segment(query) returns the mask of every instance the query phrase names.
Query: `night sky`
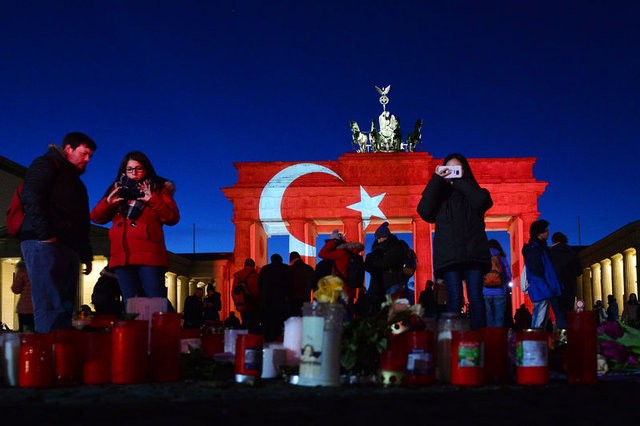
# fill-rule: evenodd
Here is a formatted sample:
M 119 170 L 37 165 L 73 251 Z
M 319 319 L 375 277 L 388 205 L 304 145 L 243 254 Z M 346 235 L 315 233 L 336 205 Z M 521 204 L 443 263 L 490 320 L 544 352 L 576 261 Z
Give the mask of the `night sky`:
M 217 1 L 0 1 L 0 155 L 26 166 L 51 143 L 59 143 L 68 131 L 82 131 L 93 137 L 99 147 L 84 176 L 92 208 L 113 180 L 124 153 L 142 149 L 150 158 L 159 174 L 175 181 L 182 221 L 166 230 L 168 249 L 176 253 L 193 252 L 194 240 L 196 252 L 233 251 L 232 205 L 219 190 L 238 181 L 233 161 L 332 161 L 351 150 L 350 119 L 365 127 L 382 112 L 374 86 L 391 85 L 389 110 L 400 119 L 406 135 L 416 119 L 424 119 L 422 150 L 439 159 L 454 151 L 471 158 L 536 157 L 534 177 L 550 183 L 539 201 L 540 216 L 550 221 L 550 232 L 563 231 L 572 244 L 591 244 L 639 217 L 640 53 L 640 2 L 634 1 Z

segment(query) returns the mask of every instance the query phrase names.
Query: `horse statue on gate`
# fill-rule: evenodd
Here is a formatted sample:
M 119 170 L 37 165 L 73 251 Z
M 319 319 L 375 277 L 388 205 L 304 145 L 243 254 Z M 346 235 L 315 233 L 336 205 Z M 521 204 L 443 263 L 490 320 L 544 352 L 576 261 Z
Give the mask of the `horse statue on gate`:
M 352 147 L 359 153 L 366 152 L 367 150 L 368 136 L 361 132 L 357 122 L 353 121 L 350 121 L 350 125 L 352 133 Z
M 414 152 L 416 147 L 419 142 L 420 144 L 422 140 L 421 135 L 421 128 L 423 123 L 423 119 L 418 119 L 415 123 L 413 131 L 408 135 L 406 142 L 406 152 Z

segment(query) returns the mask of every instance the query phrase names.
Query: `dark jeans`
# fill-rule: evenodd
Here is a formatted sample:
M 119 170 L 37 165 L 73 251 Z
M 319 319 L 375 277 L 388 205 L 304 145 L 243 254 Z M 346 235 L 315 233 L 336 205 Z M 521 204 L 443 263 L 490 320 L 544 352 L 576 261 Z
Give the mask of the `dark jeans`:
M 118 278 L 118 282 L 123 295 L 123 299 L 126 306 L 126 300 L 133 297 L 167 297 L 167 290 L 165 284 L 165 274 L 166 268 L 159 266 L 126 266 L 116 268 L 115 272 Z
M 35 329 L 34 318 L 34 314 L 22 314 L 18 313 L 19 331 L 20 332 L 33 332 Z
M 80 267 L 78 254 L 72 249 L 58 242 L 44 242 L 36 240 L 24 240 L 20 245 L 31 283 L 34 312 L 35 332 L 40 333 L 49 333 L 57 329 L 71 328 L 79 281 Z
M 450 312 L 460 313 L 464 305 L 463 280 L 466 284 L 467 296 L 469 300 L 471 315 L 471 329 L 477 329 L 486 326 L 484 297 L 483 296 L 482 271 L 478 268 L 472 268 L 463 270 L 453 270 L 445 272 L 444 277 L 447 288 L 447 311 Z

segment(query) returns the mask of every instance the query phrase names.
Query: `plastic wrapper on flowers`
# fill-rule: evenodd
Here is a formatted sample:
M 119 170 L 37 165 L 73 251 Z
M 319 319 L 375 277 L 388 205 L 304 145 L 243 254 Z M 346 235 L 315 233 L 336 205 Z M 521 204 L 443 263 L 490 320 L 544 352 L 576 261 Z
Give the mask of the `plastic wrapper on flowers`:
M 598 357 L 598 372 L 601 374 L 612 373 L 635 372 L 640 373 L 640 330 L 616 321 L 605 321 L 598 329 L 599 356 Z
M 314 298 L 317 302 L 324 303 L 338 303 L 339 300 L 347 297 L 343 293 L 343 281 L 338 277 L 334 275 L 330 275 L 324 277 L 318 281 L 318 288 L 314 292 Z

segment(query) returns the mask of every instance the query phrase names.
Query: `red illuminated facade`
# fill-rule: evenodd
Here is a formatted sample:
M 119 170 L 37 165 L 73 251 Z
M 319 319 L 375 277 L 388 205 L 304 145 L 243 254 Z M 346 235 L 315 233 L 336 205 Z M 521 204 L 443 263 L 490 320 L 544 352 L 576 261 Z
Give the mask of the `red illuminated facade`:
M 233 222 L 235 226 L 235 248 L 236 268 L 241 268 L 243 258 L 252 257 L 258 265 L 268 264 L 268 237 L 275 235 L 289 235 L 290 251 L 298 250 L 308 264 L 315 265 L 316 255 L 315 243 L 318 235 L 329 234 L 336 227 L 350 240 L 364 242 L 365 235 L 372 233 L 386 219 L 393 233 L 410 233 L 413 237 L 413 247 L 420 259 L 415 277 L 416 295 L 422 290 L 427 279 L 433 279 L 432 258 L 432 236 L 435 226 L 422 220 L 417 213 L 416 208 L 424 188 L 442 159 L 435 158 L 425 152 L 396 152 L 391 153 L 348 153 L 333 161 L 309 162 L 240 162 L 234 164 L 238 172 L 238 182 L 232 187 L 223 188 L 224 195 L 233 203 Z M 507 231 L 510 238 L 511 265 L 514 278 L 513 306 L 517 307 L 526 300 L 519 287 L 519 280 L 523 265 L 521 248 L 528 238 L 529 225 L 538 218 L 538 199 L 548 183 L 536 180 L 532 173 L 536 158 L 477 158 L 468 160 L 480 185 L 490 191 L 494 204 L 485 217 L 487 231 Z

